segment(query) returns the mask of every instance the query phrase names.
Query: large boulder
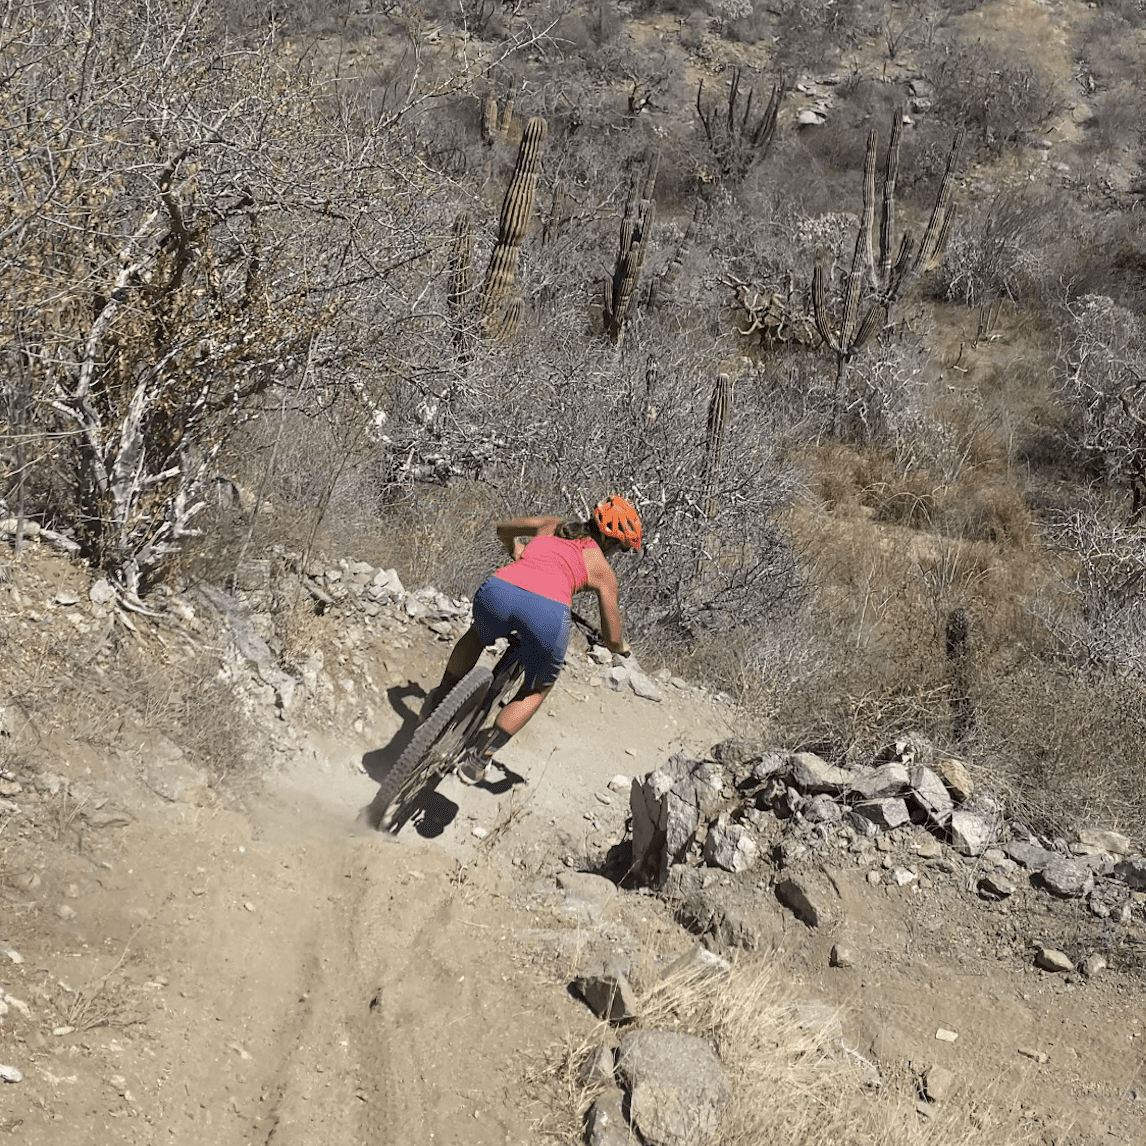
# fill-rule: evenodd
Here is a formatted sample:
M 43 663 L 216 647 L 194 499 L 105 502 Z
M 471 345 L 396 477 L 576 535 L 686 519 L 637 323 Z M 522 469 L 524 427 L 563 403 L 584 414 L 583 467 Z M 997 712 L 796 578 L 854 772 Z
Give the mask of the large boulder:
M 617 1065 L 618 1075 L 630 1093 L 629 1120 L 647 1146 L 701 1146 L 716 1139 L 722 1115 L 731 1098 L 731 1086 L 715 1054 L 707 1041 L 683 1033 L 640 1029 L 624 1035 L 620 1041 Z
M 655 887 L 663 887 L 670 865 L 683 860 L 689 847 L 697 838 L 698 828 L 710 821 L 724 795 L 724 781 L 721 769 L 712 762 L 694 760 L 678 752 L 655 771 L 640 779 L 634 779 L 630 795 L 630 807 L 632 815 L 633 872 Z

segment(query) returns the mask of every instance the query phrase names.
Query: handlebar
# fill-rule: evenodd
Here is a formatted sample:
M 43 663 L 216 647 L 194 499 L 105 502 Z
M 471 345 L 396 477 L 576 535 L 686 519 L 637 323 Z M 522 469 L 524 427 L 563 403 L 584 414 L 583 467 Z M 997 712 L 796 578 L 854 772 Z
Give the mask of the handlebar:
M 571 618 L 582 630 L 586 638 L 591 645 L 604 645 L 600 630 L 578 612 L 571 608 L 570 613 Z M 631 651 L 626 643 L 626 650 L 617 654 L 626 657 L 630 655 Z

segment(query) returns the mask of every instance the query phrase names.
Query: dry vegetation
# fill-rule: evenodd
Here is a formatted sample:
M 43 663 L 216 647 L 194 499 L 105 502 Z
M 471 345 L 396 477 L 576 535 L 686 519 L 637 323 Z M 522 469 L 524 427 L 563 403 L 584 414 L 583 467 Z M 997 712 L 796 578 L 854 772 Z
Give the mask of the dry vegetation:
M 1033 829 L 1085 822 L 1137 833 L 1146 813 L 1146 616 L 1141 608 L 1146 494 L 1146 242 L 1141 205 L 1143 6 L 1126 0 L 1072 10 L 1068 58 L 1083 61 L 1078 76 L 1040 69 L 963 31 L 984 5 L 790 0 L 769 4 L 593 3 L 233 4 L 176 0 L 133 6 L 11 0 L 0 11 L 0 514 L 47 525 L 114 584 L 133 616 L 169 586 L 229 582 L 252 557 L 346 555 L 398 566 L 404 580 L 467 593 L 494 558 L 485 524 L 500 513 L 542 507 L 580 512 L 601 489 L 622 488 L 640 504 L 649 552 L 621 572 L 638 651 L 733 692 L 784 742 L 859 763 L 909 727 L 969 757 Z M 906 1073 L 874 1093 L 820 1025 L 800 1022 L 765 962 L 744 961 L 726 977 L 677 978 L 648 988 L 640 1021 L 712 1038 L 734 1083 L 724 1143 L 1015 1144 L 1028 1140 L 1014 1096 L 977 1095 L 922 1123 L 914 1115 L 920 1080 Z M 122 645 L 116 629 L 60 649 L 25 644 L 8 657 L 1 700 L 31 719 L 66 710 L 73 739 L 110 744 L 128 711 L 221 776 L 243 753 L 243 724 L 217 674 L 174 654 L 160 672 L 145 617 Z M 964 130 L 955 221 L 941 259 L 847 358 L 783 334 L 749 337 L 733 283 L 782 300 L 791 326 L 811 324 L 813 267 L 828 264 L 831 313 L 845 316 L 869 128 L 886 136 L 916 77 L 931 91 L 901 147 L 898 225 L 922 236 L 955 132 Z M 474 338 L 458 319 L 500 238 L 498 216 L 528 115 L 549 123 L 533 214 L 512 285 L 520 316 L 511 339 Z M 700 75 L 708 102 L 727 93 L 723 57 L 741 62 L 759 114 L 781 76 L 836 74 L 829 124 L 799 132 L 783 108 L 775 139 L 757 153 L 754 132 L 712 133 L 694 111 Z M 654 154 L 660 154 L 650 243 L 622 333 L 606 331 L 600 284 L 618 263 L 618 228 Z M 583 1047 L 562 1047 L 535 1080 L 551 1113 L 538 1131 L 561 1143 L 581 1138 Z M 133 1015 L 116 966 L 56 1000 L 62 1022 L 81 1027 Z M 275 614 L 285 662 L 305 655 L 311 633 L 308 603 L 290 600 Z M 472 278 L 461 277 L 453 222 L 465 210 L 473 222 Z M 721 373 L 734 382 L 717 434 L 711 403 Z M 482 131 L 482 104 L 496 97 L 502 126 Z M 56 828 L 66 837 L 77 809 L 59 804 Z M 1031 146 L 1055 139 L 1052 163 Z
M 138 610 L 158 587 L 203 578 L 224 584 L 243 560 L 270 552 L 347 554 L 397 565 L 405 579 L 466 593 L 492 558 L 481 524 L 505 510 L 583 508 L 606 487 L 633 494 L 647 522 L 648 553 L 622 573 L 629 618 L 644 656 L 712 677 L 769 719 L 775 738 L 859 761 L 908 725 L 965 754 L 1008 788 L 1017 815 L 1134 829 L 1144 816 L 1146 713 L 1142 515 L 1146 489 L 1142 120 L 1130 84 L 1144 64 L 1146 12 L 1130 0 L 1056 10 L 1077 75 L 1028 62 L 975 32 L 989 5 L 792 0 L 770 5 L 561 3 L 275 4 L 232 5 L 173 0 L 125 10 L 53 0 L 9 0 L 0 15 L 0 295 L 4 386 L 0 395 L 0 496 L 5 514 L 53 527 Z M 825 266 L 830 313 L 845 316 L 869 128 L 886 137 L 915 80 L 927 88 L 898 156 L 897 230 L 923 235 L 956 132 L 967 132 L 957 166 L 956 219 L 939 262 L 845 358 L 785 334 L 749 336 L 733 283 L 782 300 L 789 326 L 811 327 L 813 267 Z M 549 124 L 531 217 L 510 285 L 513 337 L 479 337 L 462 319 L 504 234 L 497 221 L 527 116 Z M 798 131 L 786 104 L 765 153 L 750 132 L 712 138 L 694 109 L 701 74 L 706 100 L 730 99 L 718 61 L 736 59 L 759 114 L 779 77 L 835 75 L 829 124 Z M 656 211 L 628 319 L 611 338 L 602 323 L 601 279 L 617 264 L 618 227 L 657 153 Z M 123 691 L 161 713 L 179 690 L 140 681 Z M 734 383 L 718 434 L 709 408 L 721 372 Z M 472 219 L 472 254 L 463 268 L 454 223 L 463 210 Z M 285 645 L 305 643 L 306 616 L 292 616 Z M 482 122 L 489 95 L 498 103 L 497 130 Z
M 898 1146 L 905 1143 L 962 1146 L 987 1140 L 998 1146 L 1018 1146 L 1036 1141 L 1038 1130 L 1023 1116 L 1022 1094 L 970 1093 L 931 1108 L 932 1117 L 919 1119 L 918 1105 L 926 1094 L 926 1076 L 906 1064 L 874 1086 L 861 1057 L 847 1052 L 841 1042 L 838 1017 L 825 1007 L 793 1004 L 789 989 L 766 958 L 752 958 L 737 963 L 726 973 L 696 967 L 661 978 L 643 994 L 635 1028 L 678 1031 L 706 1039 L 716 1050 L 731 1082 L 732 1100 L 720 1127 L 719 1146 L 763 1146 L 770 1143 L 797 1142 L 805 1146 Z M 604 1030 L 577 1045 L 555 1045 L 549 1062 L 530 1076 L 538 1105 L 551 1111 L 536 1127 L 543 1140 L 565 1145 L 583 1140 L 582 1119 L 602 1088 L 585 1078 L 585 1065 L 607 1036 Z

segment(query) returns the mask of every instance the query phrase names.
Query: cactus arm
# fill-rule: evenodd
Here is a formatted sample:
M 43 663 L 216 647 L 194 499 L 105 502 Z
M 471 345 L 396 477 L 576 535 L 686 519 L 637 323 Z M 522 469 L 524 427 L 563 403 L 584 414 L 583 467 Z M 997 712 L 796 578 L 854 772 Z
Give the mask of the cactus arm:
M 883 327 L 887 321 L 888 313 L 887 307 L 876 302 L 868 312 L 858 330 L 849 351 L 850 355 L 858 354 L 869 344 L 872 339 Z
M 824 342 L 837 354 L 841 353 L 840 340 L 832 329 L 827 311 L 825 282 L 826 270 L 826 258 L 821 254 L 816 260 L 813 274 L 812 293 L 813 309 L 816 326 Z
M 899 162 L 899 150 L 903 127 L 903 110 L 900 106 L 895 113 L 885 162 L 880 229 L 880 257 L 878 279 L 881 288 L 886 290 L 891 271 L 895 241 L 895 199 Z
M 873 289 L 877 289 L 877 271 L 874 247 L 875 179 L 876 153 L 878 141 L 877 132 L 873 128 L 868 135 L 865 155 L 860 230 L 857 240 L 856 257 L 853 261 L 853 274 L 861 254 L 866 262 L 871 283 Z
M 915 265 L 921 270 L 934 269 L 945 247 L 954 217 L 954 194 L 955 172 L 963 137 L 963 132 L 961 128 L 956 134 L 948 157 L 938 193 Z
M 483 102 L 481 128 L 482 140 L 487 143 L 492 143 L 498 134 L 498 104 L 496 95 L 492 89 L 487 93 Z
M 652 160 L 641 186 L 639 197 L 637 179 L 631 182 L 621 226 L 612 279 L 606 296 L 605 323 L 607 334 L 618 344 L 623 338 L 624 326 L 632 306 L 648 246 L 655 214 L 655 202 L 653 196 L 659 163 L 659 152 Z
M 505 324 L 495 317 L 509 295 L 513 285 L 522 242 L 528 225 L 540 172 L 540 159 L 547 130 L 546 121 L 538 116 L 528 121 L 523 133 L 516 166 L 503 202 L 497 236 L 478 303 L 479 310 L 485 318 L 487 330 L 496 335 L 510 333 Z

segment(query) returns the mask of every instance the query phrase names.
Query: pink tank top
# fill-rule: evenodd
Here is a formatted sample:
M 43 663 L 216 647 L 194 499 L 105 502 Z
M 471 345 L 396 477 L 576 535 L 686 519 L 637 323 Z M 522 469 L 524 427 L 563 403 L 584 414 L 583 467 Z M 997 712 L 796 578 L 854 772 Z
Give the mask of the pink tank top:
M 588 577 L 583 554 L 585 549 L 597 544 L 592 538 L 570 540 L 549 536 L 537 536 L 530 540 L 518 560 L 498 570 L 494 575 L 521 588 L 567 605 L 571 604 L 573 595 L 587 587 Z

